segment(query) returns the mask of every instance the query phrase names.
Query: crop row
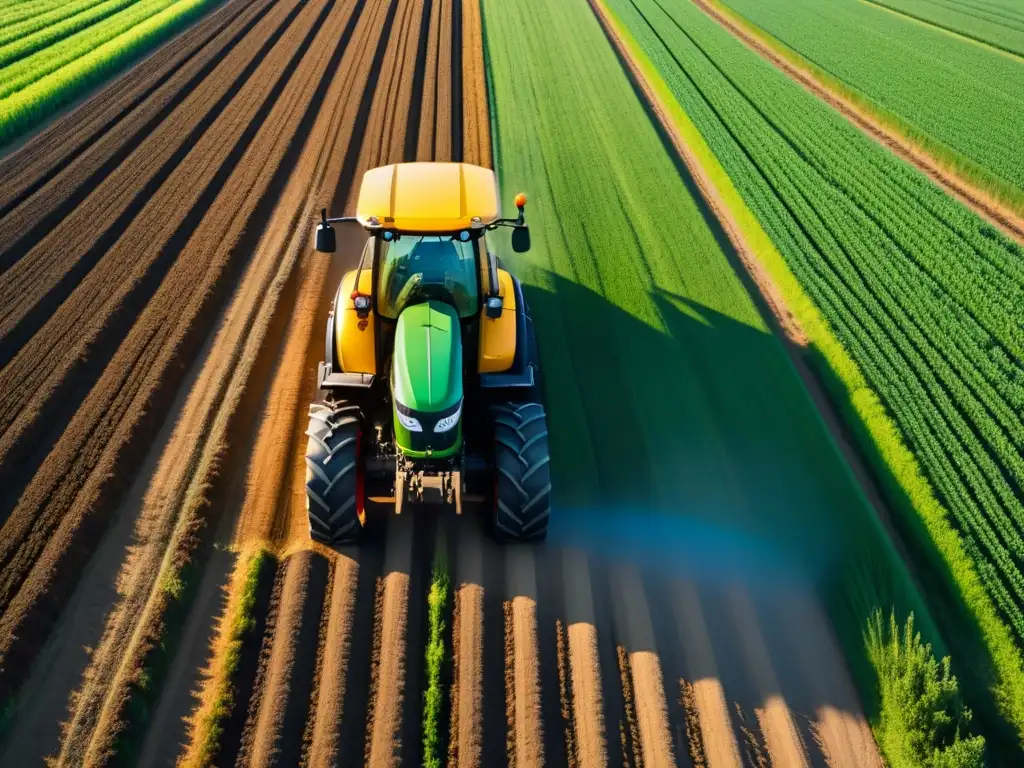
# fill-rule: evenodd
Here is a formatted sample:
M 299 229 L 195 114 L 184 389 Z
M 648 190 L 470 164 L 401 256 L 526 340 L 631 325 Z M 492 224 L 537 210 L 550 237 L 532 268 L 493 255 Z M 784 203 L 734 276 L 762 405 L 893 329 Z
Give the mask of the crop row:
M 1024 55 L 1024 20 L 1010 11 L 980 7 L 940 0 L 869 0 L 878 5 L 908 16 L 1018 55 Z
M 13 63 L 0 69 L 0 145 L 7 143 L 46 119 L 59 109 L 122 68 L 137 57 L 162 41 L 214 4 L 218 0 L 141 0 L 57 42 L 48 39 L 49 29 L 0 49 L 0 57 Z M 21 58 L 11 53 L 19 44 L 35 51 Z M 32 46 L 44 39 L 55 44 L 38 49 Z
M 177 0 L 142 0 L 97 24 L 92 25 L 54 44 L 36 50 L 32 55 L 20 58 L 13 63 L 0 69 L 0 99 L 5 98 L 79 58 L 103 44 L 130 30 L 147 19 L 174 4 Z M 31 46 L 34 40 L 28 39 L 26 45 Z
M 115 14 L 138 0 L 108 0 L 101 2 L 94 0 L 78 0 L 51 12 L 35 16 L 19 24 L 9 25 L 0 30 L 0 68 L 9 67 L 12 63 L 50 46 Z M 87 36 L 95 34 L 91 30 Z
M 821 3 L 814 0 L 790 0 L 780 3 L 761 3 L 754 0 L 724 0 L 725 4 L 802 56 L 885 114 L 894 116 L 904 133 L 923 144 L 942 161 L 961 169 L 962 174 L 1018 207 L 1024 197 L 1024 155 L 1019 150 L 1019 136 L 1024 134 L 1024 112 L 1020 108 L 1020 94 L 1024 92 L 1024 60 L 976 44 L 875 5 L 852 0 Z
M 1019 415 L 1024 409 L 1024 330 L 1019 321 L 1019 307 L 1024 306 L 1024 264 L 1021 249 L 943 193 L 923 176 L 862 135 L 839 116 L 738 42 L 694 5 L 653 0 L 612 0 L 611 5 L 626 23 L 716 155 L 748 205 L 892 415 L 938 495 L 952 513 L 991 596 L 1020 639 L 1024 637 L 1024 428 Z

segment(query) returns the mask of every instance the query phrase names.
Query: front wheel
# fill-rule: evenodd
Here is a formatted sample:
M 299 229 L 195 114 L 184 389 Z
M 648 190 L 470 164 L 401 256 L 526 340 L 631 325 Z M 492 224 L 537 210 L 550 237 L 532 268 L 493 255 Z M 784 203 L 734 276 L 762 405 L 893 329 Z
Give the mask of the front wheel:
M 356 542 L 362 533 L 364 494 L 360 449 L 361 431 L 361 415 L 358 406 L 341 403 L 333 404 L 317 403 L 310 406 L 306 454 L 306 502 L 311 538 L 327 545 L 338 545 Z
M 540 403 L 509 403 L 491 407 L 494 422 L 495 480 L 494 534 L 503 541 L 542 541 L 546 536 L 550 511 L 551 491 L 548 440 L 545 411 Z

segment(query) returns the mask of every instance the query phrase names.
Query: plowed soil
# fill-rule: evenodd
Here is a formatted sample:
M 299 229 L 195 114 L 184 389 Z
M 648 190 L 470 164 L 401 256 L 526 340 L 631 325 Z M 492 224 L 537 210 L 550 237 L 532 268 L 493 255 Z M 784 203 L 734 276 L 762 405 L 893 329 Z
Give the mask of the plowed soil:
M 454 597 L 445 740 L 449 765 L 741 765 L 751 737 L 777 765 L 874 765 L 879 760 L 828 626 L 811 597 L 790 586 L 765 593 L 740 580 L 725 590 L 687 576 L 558 546 L 499 548 L 474 520 L 412 514 L 387 520 L 364 547 L 334 551 L 309 543 L 304 508 L 304 432 L 331 294 L 360 251 L 362 233 L 340 228 L 336 258 L 311 253 L 309 234 L 318 209 L 350 213 L 362 171 L 392 161 L 431 159 L 492 163 L 480 13 L 476 0 L 227 0 L 218 9 L 0 162 L 0 704 L 10 715 L 0 736 L 0 764 L 99 765 L 116 753 L 130 764 L 169 765 L 196 754 L 197 715 L 210 706 L 224 647 L 222 616 L 243 582 L 231 572 L 260 546 L 278 561 L 266 580 L 233 683 L 236 699 L 215 747 L 217 765 L 421 765 L 426 596 L 436 541 L 445 541 Z

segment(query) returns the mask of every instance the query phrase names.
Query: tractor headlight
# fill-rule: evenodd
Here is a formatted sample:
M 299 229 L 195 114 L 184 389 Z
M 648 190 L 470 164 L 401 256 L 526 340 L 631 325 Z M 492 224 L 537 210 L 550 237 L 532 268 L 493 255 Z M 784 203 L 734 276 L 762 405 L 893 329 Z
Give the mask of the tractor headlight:
M 461 401 L 455 411 L 451 414 L 439 420 L 434 427 L 434 433 L 442 433 L 447 432 L 454 428 L 457 424 L 461 415 L 461 408 L 462 404 Z
M 418 419 L 410 415 L 408 415 L 396 409 L 396 411 L 400 424 L 411 432 L 422 432 L 422 426 Z

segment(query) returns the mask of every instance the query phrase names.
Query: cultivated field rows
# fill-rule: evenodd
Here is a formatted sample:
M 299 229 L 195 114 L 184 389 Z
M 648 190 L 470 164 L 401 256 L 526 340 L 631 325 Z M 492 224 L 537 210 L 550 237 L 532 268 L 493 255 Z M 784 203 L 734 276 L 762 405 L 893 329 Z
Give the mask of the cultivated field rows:
M 422 764 L 420 718 L 429 566 L 437 546 L 445 550 L 456 592 L 451 647 L 449 765 L 551 765 L 870 766 L 878 758 L 865 722 L 848 714 L 856 709 L 856 695 L 841 671 L 820 662 L 839 650 L 814 597 L 790 585 L 752 586 L 741 579 L 712 582 L 679 577 L 572 549 L 500 548 L 470 519 L 439 527 L 429 514 L 394 518 L 375 543 L 340 553 L 299 551 L 280 562 L 261 586 L 260 627 L 243 654 L 258 660 L 239 682 L 246 713 L 242 730 L 226 735 L 218 763 L 277 764 Z

